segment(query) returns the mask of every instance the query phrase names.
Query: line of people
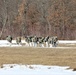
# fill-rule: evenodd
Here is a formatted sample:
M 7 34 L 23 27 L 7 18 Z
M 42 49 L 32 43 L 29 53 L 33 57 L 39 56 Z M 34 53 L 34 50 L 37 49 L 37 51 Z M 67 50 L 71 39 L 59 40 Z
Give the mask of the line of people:
M 49 37 L 51 36 L 44 37 L 30 36 L 26 36 L 25 39 L 25 45 L 26 45 L 30 47 L 56 47 L 57 46 L 57 42 L 58 40 L 57 36 Z M 16 40 L 16 42 L 18 45 L 21 44 L 21 37 L 17 37 Z M 10 42 L 12 45 L 12 36 L 7 36 L 7 38 L 6 38 L 8 42 Z

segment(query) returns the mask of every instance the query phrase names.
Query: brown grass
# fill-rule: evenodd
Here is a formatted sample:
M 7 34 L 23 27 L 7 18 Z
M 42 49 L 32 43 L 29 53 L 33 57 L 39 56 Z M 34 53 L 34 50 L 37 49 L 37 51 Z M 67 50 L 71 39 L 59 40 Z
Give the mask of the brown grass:
M 50 65 L 55 65 L 66 66 L 70 66 L 72 68 L 76 68 L 76 48 L 72 49 L 74 48 L 59 49 L 61 48 L 33 48 L 19 47 L 15 48 L 17 47 L 10 47 L 6 48 L 0 48 L 0 65 L 7 64 L 35 64 Z

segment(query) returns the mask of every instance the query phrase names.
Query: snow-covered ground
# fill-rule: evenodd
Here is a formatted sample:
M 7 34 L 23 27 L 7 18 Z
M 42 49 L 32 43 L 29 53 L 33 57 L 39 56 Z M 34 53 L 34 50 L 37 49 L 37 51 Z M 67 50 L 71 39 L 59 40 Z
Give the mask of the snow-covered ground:
M 6 64 L 1 67 L 3 68 L 0 68 L 0 75 L 76 75 L 76 71 L 74 71 L 71 69 L 66 69 L 70 67 L 64 67 L 56 66 L 52 66 L 38 65 L 22 65 L 14 64 L 10 64 L 6 65 Z M 21 45 L 17 45 L 15 40 L 12 41 L 13 44 L 12 45 L 10 44 L 9 43 L 7 40 L 0 40 L 0 47 L 18 47 L 20 46 L 21 48 Z M 72 44 L 76 44 L 76 41 L 66 41 L 60 40 L 57 42 L 62 43 L 66 43 L 64 44 L 68 43 L 69 45 L 69 43 Z M 25 43 L 24 39 L 23 41 L 22 39 L 22 43 Z M 12 46 L 10 46 L 10 45 L 11 45 Z
M 22 45 L 17 45 L 15 40 L 12 41 L 12 44 L 11 44 L 6 40 L 0 40 L 0 47 L 18 47 Z M 25 43 L 24 39 L 22 42 L 23 43 Z
M 58 43 L 63 44 L 76 44 L 76 40 L 59 40 Z
M 0 75 L 76 75 L 76 71 L 71 70 L 73 69 L 67 69 L 70 67 L 65 67 L 55 66 L 51 66 L 37 65 L 21 65 L 13 64 L 9 64 L 7 65 L 3 65 L 3 68 L 0 68 Z
M 23 45 L 18 45 L 16 44 L 16 40 L 14 40 L 12 41 L 12 45 L 6 40 L 0 40 L 0 47 L 19 47 Z M 67 44 L 71 45 L 75 45 L 76 44 L 76 40 L 71 40 L 73 41 L 69 40 L 58 40 L 58 43 L 60 44 L 64 44 L 68 45 Z M 25 40 L 22 40 L 21 43 L 26 43 Z M 56 48 L 60 48 L 62 47 L 58 47 Z M 25 46 L 27 46 L 26 44 Z M 69 47 L 65 47 L 67 48 Z

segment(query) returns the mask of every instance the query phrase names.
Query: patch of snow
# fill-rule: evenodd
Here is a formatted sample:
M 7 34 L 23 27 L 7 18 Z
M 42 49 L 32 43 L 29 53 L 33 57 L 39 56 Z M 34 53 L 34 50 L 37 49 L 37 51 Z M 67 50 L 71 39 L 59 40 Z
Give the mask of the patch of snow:
M 76 75 L 76 72 L 75 71 L 71 71 L 73 70 L 71 69 L 68 70 L 66 69 L 70 67 L 65 67 L 55 66 L 51 66 L 37 65 L 25 65 L 11 64 L 5 65 L 7 64 L 3 65 L 3 68 L 0 68 L 0 74 L 3 75 Z
M 76 40 L 59 40 L 58 43 L 65 44 L 76 44 Z
M 18 45 L 16 44 L 16 40 L 12 40 L 12 44 L 11 44 L 6 40 L 0 40 L 0 47 L 20 47 L 23 45 Z M 68 40 L 70 41 L 66 40 L 60 40 L 57 42 L 61 44 L 72 45 L 76 45 L 76 40 L 72 41 Z M 76 48 L 76 47 L 52 47 L 51 43 L 50 46 L 51 47 L 48 47 L 48 45 L 45 47 L 42 45 L 40 46 L 42 47 L 37 47 L 35 48 Z M 25 47 L 29 47 L 29 44 L 26 42 L 24 41 L 26 40 L 22 40 L 21 43 L 25 44 L 23 46 Z

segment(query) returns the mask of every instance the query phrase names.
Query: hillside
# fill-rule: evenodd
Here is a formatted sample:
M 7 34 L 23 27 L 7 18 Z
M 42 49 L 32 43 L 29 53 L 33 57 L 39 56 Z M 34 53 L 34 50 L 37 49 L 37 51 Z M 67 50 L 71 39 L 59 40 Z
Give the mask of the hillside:
M 0 38 L 4 38 L 8 35 L 12 35 L 14 38 L 18 36 L 37 35 L 35 36 L 48 36 L 46 35 L 53 36 L 58 36 L 59 39 L 68 39 L 72 40 L 76 39 L 76 0 L 0 0 Z

